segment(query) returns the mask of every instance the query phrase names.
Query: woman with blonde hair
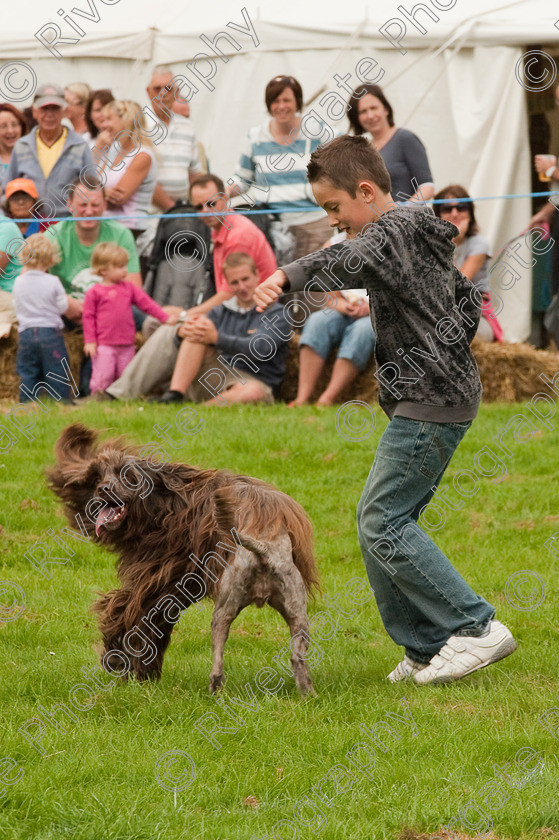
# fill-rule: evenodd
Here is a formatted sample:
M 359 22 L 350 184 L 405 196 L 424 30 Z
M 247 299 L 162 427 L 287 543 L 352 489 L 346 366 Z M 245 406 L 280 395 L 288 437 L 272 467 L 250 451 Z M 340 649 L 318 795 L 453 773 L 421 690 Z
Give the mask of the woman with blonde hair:
M 116 100 L 105 106 L 105 129 L 111 141 L 111 145 L 101 161 L 102 177 L 106 177 L 105 192 L 108 205 L 108 215 L 124 217 L 120 221 L 131 230 L 135 238 L 147 227 L 149 207 L 157 179 L 157 165 L 155 151 L 145 117 L 139 104 L 129 100 Z
M 66 102 L 65 116 L 70 123 L 74 131 L 79 134 L 87 141 L 91 140 L 91 135 L 85 117 L 86 108 L 90 93 L 90 87 L 85 83 L 78 82 L 67 85 L 64 89 L 64 98 Z

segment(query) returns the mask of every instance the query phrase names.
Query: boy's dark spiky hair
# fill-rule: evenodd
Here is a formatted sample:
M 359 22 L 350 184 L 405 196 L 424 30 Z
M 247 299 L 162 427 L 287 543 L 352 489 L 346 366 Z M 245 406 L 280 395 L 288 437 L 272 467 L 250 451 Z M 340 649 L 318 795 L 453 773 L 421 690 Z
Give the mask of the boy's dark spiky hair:
M 391 187 L 391 179 L 385 164 L 380 154 L 368 140 L 362 136 L 344 135 L 333 140 L 329 143 L 321 146 L 312 153 L 307 169 L 307 176 L 310 184 L 322 179 L 328 179 L 334 187 L 345 191 L 353 197 L 356 197 L 359 182 L 363 180 L 371 181 L 384 193 L 390 193 Z

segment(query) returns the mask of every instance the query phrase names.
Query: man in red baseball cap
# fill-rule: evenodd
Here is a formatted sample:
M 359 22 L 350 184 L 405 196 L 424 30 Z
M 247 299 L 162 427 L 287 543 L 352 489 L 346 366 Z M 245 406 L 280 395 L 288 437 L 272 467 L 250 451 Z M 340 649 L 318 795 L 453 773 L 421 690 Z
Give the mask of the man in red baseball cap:
M 88 145 L 80 135 L 62 125 L 62 121 L 66 104 L 62 88 L 53 84 L 45 84 L 38 87 L 33 104 L 33 115 L 38 125 L 28 134 L 19 139 L 14 147 L 11 160 L 3 180 L 4 188 L 11 181 L 18 179 L 32 180 L 45 205 L 49 217 L 65 217 L 69 215 L 66 199 L 65 190 L 80 174 L 85 167 L 93 166 L 93 160 Z

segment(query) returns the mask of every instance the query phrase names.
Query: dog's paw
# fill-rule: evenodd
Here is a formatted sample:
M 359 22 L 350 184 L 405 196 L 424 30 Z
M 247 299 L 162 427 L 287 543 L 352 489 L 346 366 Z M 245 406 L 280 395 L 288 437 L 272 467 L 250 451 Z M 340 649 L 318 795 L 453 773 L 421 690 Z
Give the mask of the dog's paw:
M 225 680 L 224 674 L 210 674 L 209 689 L 210 693 L 214 693 L 223 687 Z

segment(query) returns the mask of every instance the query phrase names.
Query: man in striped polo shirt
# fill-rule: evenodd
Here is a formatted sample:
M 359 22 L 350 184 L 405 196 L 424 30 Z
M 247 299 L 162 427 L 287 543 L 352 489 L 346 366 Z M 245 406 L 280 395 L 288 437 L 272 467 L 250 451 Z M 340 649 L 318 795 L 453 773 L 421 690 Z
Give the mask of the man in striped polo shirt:
M 151 80 L 146 89 L 151 101 L 151 107 L 166 134 L 165 138 L 158 145 L 158 179 L 152 198 L 154 212 L 165 212 L 173 206 L 178 199 L 187 199 L 191 180 L 203 170 L 199 160 L 197 143 L 191 120 L 173 112 L 172 107 L 175 100 L 175 89 L 171 83 L 174 75 L 168 67 L 156 66 L 153 71 Z

